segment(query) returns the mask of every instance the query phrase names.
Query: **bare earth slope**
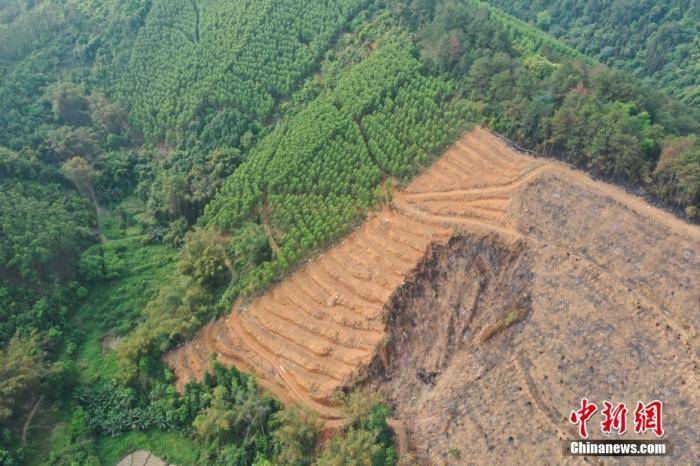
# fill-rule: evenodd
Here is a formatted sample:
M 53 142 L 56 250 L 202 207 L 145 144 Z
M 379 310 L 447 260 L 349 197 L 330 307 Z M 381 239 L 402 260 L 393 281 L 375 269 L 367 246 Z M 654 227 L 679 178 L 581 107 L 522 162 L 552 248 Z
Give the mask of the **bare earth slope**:
M 286 402 L 299 402 L 318 410 L 327 420 L 340 417 L 331 400 L 336 392 L 369 375 L 369 383 L 384 392 L 405 427 L 409 451 L 423 464 L 518 463 L 531 456 L 535 464 L 581 462 L 563 455 L 560 439 L 576 437 L 567 417 L 584 396 L 598 403 L 660 399 L 664 402 L 666 431 L 673 448 L 669 463 L 691 463 L 698 455 L 699 398 L 697 329 L 700 322 L 700 231 L 622 191 L 553 162 L 517 154 L 486 130 L 475 128 L 392 200 L 391 206 L 373 214 L 358 230 L 262 297 L 201 330 L 191 342 L 165 356 L 182 383 L 201 374 L 212 351 L 223 361 L 255 374 L 262 385 Z

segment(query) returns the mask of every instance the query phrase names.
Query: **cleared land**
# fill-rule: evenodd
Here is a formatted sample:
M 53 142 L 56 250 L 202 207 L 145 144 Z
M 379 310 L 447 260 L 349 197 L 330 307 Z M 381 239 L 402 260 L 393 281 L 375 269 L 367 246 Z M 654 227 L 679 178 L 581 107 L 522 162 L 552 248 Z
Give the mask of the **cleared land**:
M 217 353 L 219 360 L 256 374 L 261 385 L 286 402 L 298 402 L 310 406 L 330 420 L 340 418 L 332 397 L 341 389 L 352 386 L 361 378 L 386 393 L 404 427 L 408 449 L 420 463 L 469 464 L 501 459 L 506 464 L 528 456 L 546 463 L 571 461 L 562 455 L 561 438 L 576 438 L 567 417 L 584 396 L 598 403 L 660 399 L 665 402 L 666 430 L 674 445 L 672 463 L 698 458 L 699 409 L 697 329 L 700 322 L 700 231 L 628 194 L 556 163 L 515 153 L 488 131 L 478 128 L 465 135 L 432 166 L 337 246 L 318 257 L 264 296 L 199 331 L 193 341 L 166 355 L 165 361 L 174 368 L 181 384 L 202 374 L 211 353 Z

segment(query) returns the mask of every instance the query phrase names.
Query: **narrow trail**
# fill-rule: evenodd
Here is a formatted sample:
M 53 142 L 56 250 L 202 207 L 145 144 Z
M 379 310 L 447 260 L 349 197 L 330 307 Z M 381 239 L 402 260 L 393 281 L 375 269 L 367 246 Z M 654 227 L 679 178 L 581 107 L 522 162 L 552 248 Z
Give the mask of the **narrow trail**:
M 408 451 L 408 443 L 406 431 L 404 424 L 398 419 L 393 418 L 388 420 L 388 424 L 394 432 L 396 437 L 395 438 L 397 449 L 397 451 L 399 458 L 403 458 Z
M 534 403 L 541 415 L 545 417 L 559 440 L 564 441 L 567 439 L 577 438 L 577 433 L 572 425 L 567 431 L 561 428 L 562 424 L 560 421 L 557 411 L 550 403 L 541 396 L 537 389 L 537 385 L 530 374 L 523 356 L 514 356 L 512 360 L 523 383 L 526 388 L 526 392 L 528 396 Z M 582 457 L 578 458 L 564 455 L 562 451 L 559 451 L 558 460 L 559 464 L 568 464 L 580 459 L 587 463 L 593 462 L 597 464 L 603 464 L 599 459 Z
M 197 0 L 191 0 L 192 7 L 195 13 L 195 23 L 194 38 L 195 38 L 194 42 L 199 42 L 200 40 L 200 13 L 199 8 L 197 4 Z
M 402 202 L 401 200 L 395 199 L 391 204 L 399 211 L 417 220 L 428 223 L 451 227 L 456 229 L 461 228 L 469 229 L 480 232 L 494 232 L 500 234 L 505 238 L 512 239 L 519 237 L 518 233 L 512 229 L 505 228 L 493 223 L 483 221 L 472 216 L 442 215 L 436 214 L 429 211 L 414 207 L 410 204 Z
M 38 400 L 34 405 L 25 422 L 23 426 L 21 440 L 22 438 L 22 446 L 26 446 L 27 433 L 31 425 L 31 421 L 32 421 L 40 405 L 44 398 L 44 395 L 41 395 Z
M 540 164 L 527 170 L 511 181 L 498 185 L 481 188 L 444 191 L 438 191 L 414 193 L 402 193 L 400 196 L 414 202 L 418 201 L 437 200 L 487 200 L 496 198 L 497 195 L 506 195 L 517 189 L 531 182 L 545 171 L 553 171 L 559 168 L 549 164 Z
M 269 209 L 268 194 L 268 190 L 266 185 L 263 189 L 263 193 L 262 212 L 261 212 L 263 227 L 269 242 L 271 248 L 276 256 L 279 252 L 279 247 L 275 241 L 271 226 L 270 219 Z
M 389 172 L 380 164 L 369 143 L 369 139 L 364 127 L 360 118 L 357 118 L 353 120 L 363 140 L 368 155 L 372 161 L 382 173 L 383 177 L 387 177 Z

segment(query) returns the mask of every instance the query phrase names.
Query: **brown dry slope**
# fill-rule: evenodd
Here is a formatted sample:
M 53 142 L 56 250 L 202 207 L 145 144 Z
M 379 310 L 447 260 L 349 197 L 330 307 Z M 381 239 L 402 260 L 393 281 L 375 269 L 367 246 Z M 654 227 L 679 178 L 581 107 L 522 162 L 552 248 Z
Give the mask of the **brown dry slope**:
M 470 464 L 497 461 L 516 463 L 527 456 L 546 464 L 566 462 L 559 439 L 574 436 L 567 416 L 583 396 L 598 402 L 662 399 L 666 404 L 666 427 L 676 463 L 698 458 L 697 429 L 700 420 L 697 369 L 697 329 L 700 322 L 700 230 L 645 204 L 642 200 L 555 163 L 515 153 L 486 130 L 475 128 L 392 200 L 392 206 L 373 214 L 358 230 L 262 297 L 201 330 L 193 341 L 165 356 L 182 383 L 201 374 L 212 351 L 220 360 L 256 374 L 260 383 L 286 402 L 299 402 L 317 409 L 327 420 L 339 417 L 331 401 L 334 394 L 369 372 L 371 384 L 384 390 L 404 424 L 410 449 L 420 463 Z

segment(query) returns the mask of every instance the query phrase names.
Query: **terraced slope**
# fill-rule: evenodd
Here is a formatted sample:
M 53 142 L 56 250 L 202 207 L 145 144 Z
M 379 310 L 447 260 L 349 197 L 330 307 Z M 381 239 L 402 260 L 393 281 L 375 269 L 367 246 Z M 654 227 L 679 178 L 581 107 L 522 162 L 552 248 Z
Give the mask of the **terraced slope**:
M 504 216 L 511 192 L 537 175 L 544 167 L 540 161 L 513 153 L 499 140 L 485 130 L 476 129 L 465 136 L 429 169 L 402 192 L 395 195 L 391 206 L 371 215 L 365 223 L 335 247 L 313 260 L 288 280 L 278 285 L 244 309 L 236 309 L 229 315 L 203 328 L 192 342 L 166 355 L 165 361 L 174 368 L 181 385 L 202 374 L 212 353 L 216 353 L 220 361 L 257 375 L 260 384 L 286 402 L 301 402 L 312 407 L 330 420 L 339 416 L 331 400 L 340 388 L 350 386 L 373 359 L 385 338 L 384 307 L 423 257 L 431 244 L 445 241 L 458 229 L 469 229 L 515 237 Z
M 668 464 L 689 464 L 698 455 L 696 427 L 700 418 L 698 327 L 700 323 L 700 229 L 650 206 L 643 200 L 557 163 L 515 153 L 490 132 L 477 128 L 464 136 L 429 168 L 342 242 L 309 263 L 269 293 L 201 330 L 191 342 L 164 356 L 182 383 L 201 375 L 212 352 L 222 361 L 255 374 L 261 384 L 285 402 L 298 402 L 318 410 L 328 421 L 341 418 L 333 403 L 334 394 L 361 378 L 384 394 L 395 410 L 401 450 L 413 455 L 420 464 L 516 464 L 525 456 L 543 464 L 570 462 L 562 456 L 561 439 L 577 437 L 567 417 L 584 396 L 597 402 L 662 399 L 673 449 Z

